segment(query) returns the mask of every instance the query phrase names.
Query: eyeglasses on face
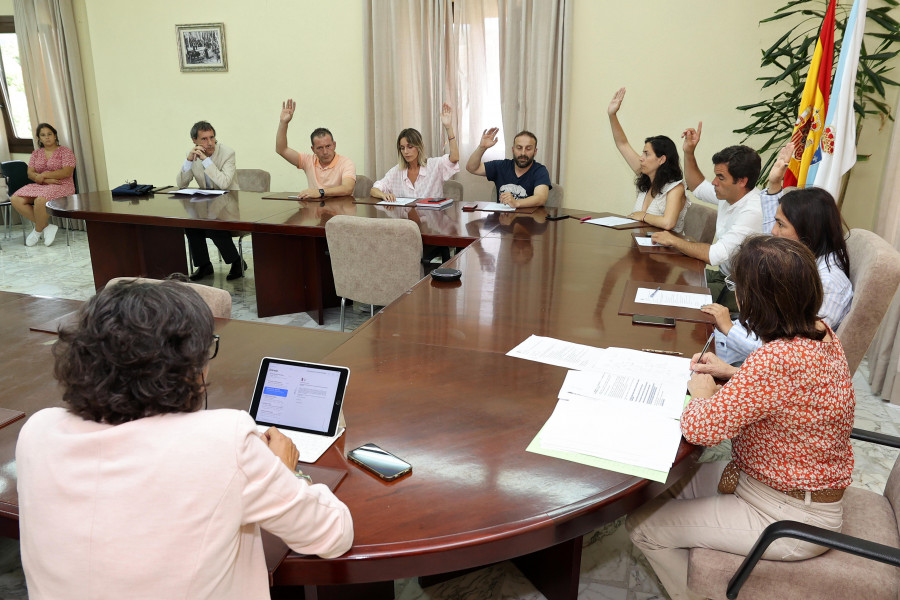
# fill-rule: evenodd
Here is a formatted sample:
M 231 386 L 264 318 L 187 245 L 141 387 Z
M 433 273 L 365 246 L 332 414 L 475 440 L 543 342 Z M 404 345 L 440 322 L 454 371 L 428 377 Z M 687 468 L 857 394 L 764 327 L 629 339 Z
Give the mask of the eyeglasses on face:
M 220 336 L 214 333 L 213 337 L 213 341 L 210 346 L 209 351 L 209 360 L 213 359 L 217 356 L 219 349 Z

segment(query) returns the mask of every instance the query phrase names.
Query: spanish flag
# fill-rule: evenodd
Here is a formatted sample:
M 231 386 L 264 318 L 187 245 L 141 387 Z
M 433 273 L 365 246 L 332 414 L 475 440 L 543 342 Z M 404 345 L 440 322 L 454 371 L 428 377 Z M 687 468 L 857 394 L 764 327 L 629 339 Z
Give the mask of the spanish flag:
M 784 186 L 804 186 L 808 170 L 820 141 L 827 112 L 834 50 L 835 8 L 836 0 L 831 0 L 828 5 L 808 73 L 791 139 L 795 146 L 795 150 L 784 179 Z

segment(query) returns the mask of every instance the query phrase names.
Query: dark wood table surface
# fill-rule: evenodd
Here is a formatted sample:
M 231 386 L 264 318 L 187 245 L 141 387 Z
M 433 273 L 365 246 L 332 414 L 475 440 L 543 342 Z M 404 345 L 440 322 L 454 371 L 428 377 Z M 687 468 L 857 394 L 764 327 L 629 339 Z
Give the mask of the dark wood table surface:
M 434 225 L 426 217 L 422 232 L 443 230 L 467 247 L 450 261 L 464 273 L 460 282 L 438 283 L 426 278 L 350 336 L 236 321 L 220 324 L 221 352 L 211 367 L 210 407 L 246 408 L 260 358 L 269 354 L 350 366 L 351 372 L 345 404 L 348 432 L 320 460 L 321 465 L 345 468 L 350 472 L 336 492 L 355 516 L 355 544 L 347 554 L 331 561 L 290 554 L 273 575 L 277 586 L 305 586 L 311 597 L 392 597 L 392 586 L 377 583 L 410 576 L 428 576 L 475 567 L 511 558 L 548 598 L 576 598 L 582 535 L 626 513 L 660 493 L 693 466 L 699 451 L 683 442 L 666 485 L 524 451 L 553 410 L 566 369 L 504 356 L 507 351 L 533 333 L 591 345 L 668 350 L 690 355 L 701 348 L 710 330 L 708 325 L 678 321 L 674 329 L 631 325 L 631 318 L 617 314 L 626 280 L 703 285 L 703 263 L 686 257 L 640 253 L 634 245 L 632 233 L 583 224 L 574 219 L 546 221 L 546 214 L 522 215 L 463 213 L 456 208 L 456 223 Z M 388 484 L 347 463 L 345 451 L 372 441 L 413 464 L 413 475 Z M 295 205 L 247 224 L 259 228 L 297 227 L 320 231 L 327 218 L 314 206 Z M 372 206 L 343 202 L 339 209 L 377 217 L 381 211 Z M 40 394 L 58 394 L 45 366 L 31 373 L 45 372 Z M 15 435 L 0 429 L 0 453 Z M 256 198 L 254 211 L 268 202 Z

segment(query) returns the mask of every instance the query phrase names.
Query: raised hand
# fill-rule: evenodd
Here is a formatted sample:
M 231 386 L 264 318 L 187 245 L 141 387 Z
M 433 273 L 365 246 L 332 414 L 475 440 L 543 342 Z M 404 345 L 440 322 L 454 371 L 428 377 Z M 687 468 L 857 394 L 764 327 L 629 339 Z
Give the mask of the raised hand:
M 296 103 L 291 99 L 286 100 L 288 101 L 283 102 L 283 105 L 280 117 L 280 121 L 283 123 L 289 123 L 293 116 L 296 107 Z
M 626 89 L 624 86 L 615 93 L 611 101 L 608 108 L 608 115 L 610 116 L 615 115 L 620 108 L 625 95 Z
M 497 143 L 498 139 L 497 135 L 499 131 L 499 128 L 495 127 L 484 131 L 479 146 L 480 147 L 486 150 L 492 147 Z
M 681 137 L 684 139 L 683 148 L 684 153 L 693 153 L 700 140 L 702 129 L 702 120 L 696 129 L 692 128 L 686 128 Z
M 793 142 L 788 142 L 779 152 L 775 161 L 771 169 L 767 180 L 770 185 L 774 184 L 778 187 L 780 187 L 788 168 L 791 159 L 794 153 L 795 145 Z
M 443 103 L 440 118 L 442 126 L 446 129 L 452 126 L 452 108 L 447 102 Z

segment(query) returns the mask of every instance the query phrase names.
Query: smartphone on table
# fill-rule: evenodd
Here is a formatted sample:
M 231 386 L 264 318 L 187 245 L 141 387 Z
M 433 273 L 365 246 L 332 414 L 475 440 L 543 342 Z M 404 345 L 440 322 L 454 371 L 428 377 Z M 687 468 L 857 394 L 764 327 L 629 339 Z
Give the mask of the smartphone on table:
M 632 319 L 633 324 L 648 325 L 667 327 L 675 327 L 675 319 L 671 317 L 667 317 L 635 314 Z
M 411 473 L 412 467 L 409 463 L 384 450 L 375 444 L 368 443 L 349 452 L 347 456 L 349 460 L 385 481 L 392 481 L 404 475 Z

